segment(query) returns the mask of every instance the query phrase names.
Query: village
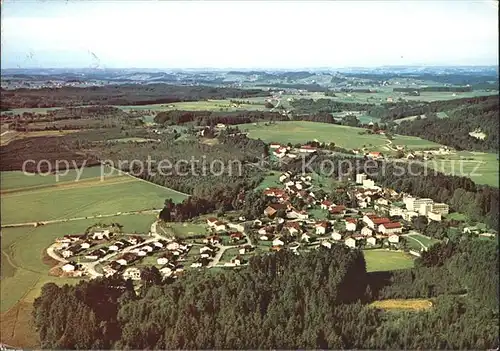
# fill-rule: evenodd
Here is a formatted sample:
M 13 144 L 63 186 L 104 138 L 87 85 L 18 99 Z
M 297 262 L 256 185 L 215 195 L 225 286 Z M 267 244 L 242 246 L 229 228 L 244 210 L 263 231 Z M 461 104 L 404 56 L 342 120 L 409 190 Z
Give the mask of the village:
M 60 262 L 60 276 L 73 276 L 108 277 L 120 273 L 124 278 L 140 281 L 143 268 L 155 266 L 164 278 L 175 278 L 190 269 L 216 268 L 221 269 L 245 266 L 252 255 L 289 250 L 297 255 L 312 250 L 329 250 L 334 245 L 345 245 L 353 249 L 398 251 L 409 255 L 418 256 L 429 247 L 420 238 L 427 238 L 412 228 L 411 218 L 424 215 L 429 221 L 441 221 L 449 212 L 449 205 L 442 203 L 435 203 L 432 199 L 415 197 L 378 186 L 365 174 L 358 174 L 347 183 L 348 188 L 338 188 L 336 192 L 346 192 L 350 206 L 334 202 L 323 194 L 311 175 L 302 175 L 285 172 L 276 177 L 280 186 L 266 187 L 262 192 L 268 202 L 260 218 L 245 218 L 241 215 L 230 217 L 202 216 L 194 220 L 201 232 L 187 237 L 178 236 L 168 230 L 170 224 L 154 221 L 148 234 L 122 234 L 118 226 L 90 228 L 85 234 L 65 235 L 48 248 L 47 253 L 54 259 Z M 299 210 L 294 204 L 298 201 L 303 204 Z

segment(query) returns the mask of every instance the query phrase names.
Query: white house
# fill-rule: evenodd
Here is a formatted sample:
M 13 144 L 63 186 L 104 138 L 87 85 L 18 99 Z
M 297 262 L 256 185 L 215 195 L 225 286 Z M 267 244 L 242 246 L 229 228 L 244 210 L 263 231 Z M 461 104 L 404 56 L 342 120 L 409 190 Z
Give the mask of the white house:
M 86 242 L 84 242 L 80 244 L 80 247 L 83 249 L 89 249 L 90 247 L 90 243 Z
M 213 227 L 216 231 L 223 231 L 227 230 L 226 224 L 222 222 L 219 221 L 215 223 Z
M 108 250 L 111 251 L 119 251 L 119 247 L 116 245 L 112 245 L 108 247 Z
M 364 236 L 372 236 L 373 232 L 369 227 L 363 227 L 361 230 L 361 234 Z
M 331 249 L 332 245 L 333 244 L 327 241 L 323 241 L 321 244 L 321 246 L 325 247 L 329 249 Z
M 394 243 L 398 243 L 399 241 L 399 235 L 395 234 L 390 234 L 388 238 L 389 242 Z
M 147 254 L 147 252 L 145 251 L 140 250 L 136 251 L 137 256 L 141 257 L 145 257 Z
M 345 239 L 345 245 L 349 246 L 347 247 L 355 248 L 356 246 L 356 240 L 354 238 L 350 237 Z
M 272 246 L 283 246 L 285 243 L 281 240 L 278 238 L 274 239 L 272 242 Z
M 166 249 L 171 251 L 173 250 L 175 250 L 179 249 L 180 245 L 179 243 L 175 242 L 171 242 L 167 244 Z
M 142 250 L 147 252 L 149 253 L 153 251 L 153 248 L 151 246 L 147 245 L 141 247 Z
M 315 225 L 315 231 L 317 235 L 323 235 L 327 232 L 326 231 L 328 224 L 325 222 L 320 222 Z
M 376 245 L 376 241 L 377 241 L 375 237 L 371 236 L 366 239 L 367 244 L 374 246 Z
M 126 269 L 125 270 L 123 273 L 123 277 L 124 279 L 139 280 L 141 279 L 141 273 L 139 269 L 135 267 L 131 267 Z
M 123 266 L 127 265 L 127 260 L 126 260 L 122 258 L 123 259 L 120 259 L 116 260 L 116 262 Z
M 162 275 L 166 277 L 169 277 L 173 272 L 171 268 L 169 267 L 164 267 L 159 270 Z
M 280 175 L 279 180 L 282 183 L 287 179 L 289 178 L 289 174 L 288 173 L 284 173 Z
M 390 223 L 384 223 L 380 225 L 379 224 L 378 231 L 386 235 L 394 234 L 398 233 L 402 233 L 402 225 L 398 222 L 394 222 Z
M 164 247 L 163 243 L 159 242 L 155 241 L 157 242 L 153 242 L 152 244 L 157 247 L 159 248 L 163 248 Z
M 200 262 L 197 262 L 193 263 L 189 266 L 192 268 L 200 268 L 202 267 L 202 263 Z
M 346 221 L 345 224 L 346 230 L 349 231 L 355 231 L 356 229 L 356 223 L 352 221 Z
M 245 255 L 246 249 L 244 248 L 240 248 L 239 250 L 239 254 L 243 255 L 244 253 Z
M 214 251 L 210 248 L 206 246 L 205 246 L 201 248 L 200 249 L 199 251 L 201 255 L 203 253 L 206 252 L 210 252 Z
M 338 240 L 337 241 L 342 239 L 342 237 L 340 233 L 335 231 L 334 231 L 331 236 L 332 236 L 333 241 L 334 240 Z
M 160 257 L 158 258 L 157 259 L 157 264 L 162 265 L 163 265 L 167 264 L 169 260 L 168 259 L 167 257 Z
M 75 265 L 71 264 L 72 263 L 68 263 L 62 266 L 63 273 L 64 272 L 71 272 L 75 271 L 76 268 Z

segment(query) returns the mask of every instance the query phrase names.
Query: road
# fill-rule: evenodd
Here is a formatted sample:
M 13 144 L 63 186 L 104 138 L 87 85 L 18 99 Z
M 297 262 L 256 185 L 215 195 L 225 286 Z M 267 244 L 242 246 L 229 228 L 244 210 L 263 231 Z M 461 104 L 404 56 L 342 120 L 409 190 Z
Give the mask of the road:
M 211 268 L 217 266 L 221 266 L 217 264 L 219 263 L 222 256 L 227 249 L 234 248 L 244 245 L 248 245 L 252 247 L 254 247 L 254 246 L 251 242 L 247 234 L 243 231 L 244 236 L 246 241 L 245 244 L 234 246 L 236 245 L 216 245 L 217 249 L 218 247 L 219 249 L 214 257 L 209 263 L 206 268 Z

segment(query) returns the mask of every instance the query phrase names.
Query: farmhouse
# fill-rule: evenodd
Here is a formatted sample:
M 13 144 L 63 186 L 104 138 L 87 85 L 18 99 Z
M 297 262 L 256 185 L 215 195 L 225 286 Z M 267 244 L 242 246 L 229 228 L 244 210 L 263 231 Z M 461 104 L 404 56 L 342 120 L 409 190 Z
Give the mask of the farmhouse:
M 382 153 L 380 152 L 372 151 L 367 154 L 368 157 L 372 159 L 379 159 L 383 157 Z
M 374 246 L 376 245 L 377 241 L 377 239 L 376 238 L 371 236 L 370 238 L 369 236 L 366 240 L 367 244 Z
M 379 224 L 378 231 L 386 235 L 394 234 L 403 232 L 402 231 L 402 225 L 398 222 L 392 222 L 388 223 Z

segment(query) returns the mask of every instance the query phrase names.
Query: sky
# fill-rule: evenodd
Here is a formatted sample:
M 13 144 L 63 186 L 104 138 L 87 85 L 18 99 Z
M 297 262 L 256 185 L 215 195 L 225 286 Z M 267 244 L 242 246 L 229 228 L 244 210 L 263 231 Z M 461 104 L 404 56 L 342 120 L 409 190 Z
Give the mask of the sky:
M 90 67 L 123 68 L 256 68 L 369 67 L 387 65 L 498 65 L 498 4 L 496 0 L 428 1 L 186 1 L 148 1 L 118 0 L 114 1 L 50 0 L 2 0 L 1 68 L 73 68 Z

